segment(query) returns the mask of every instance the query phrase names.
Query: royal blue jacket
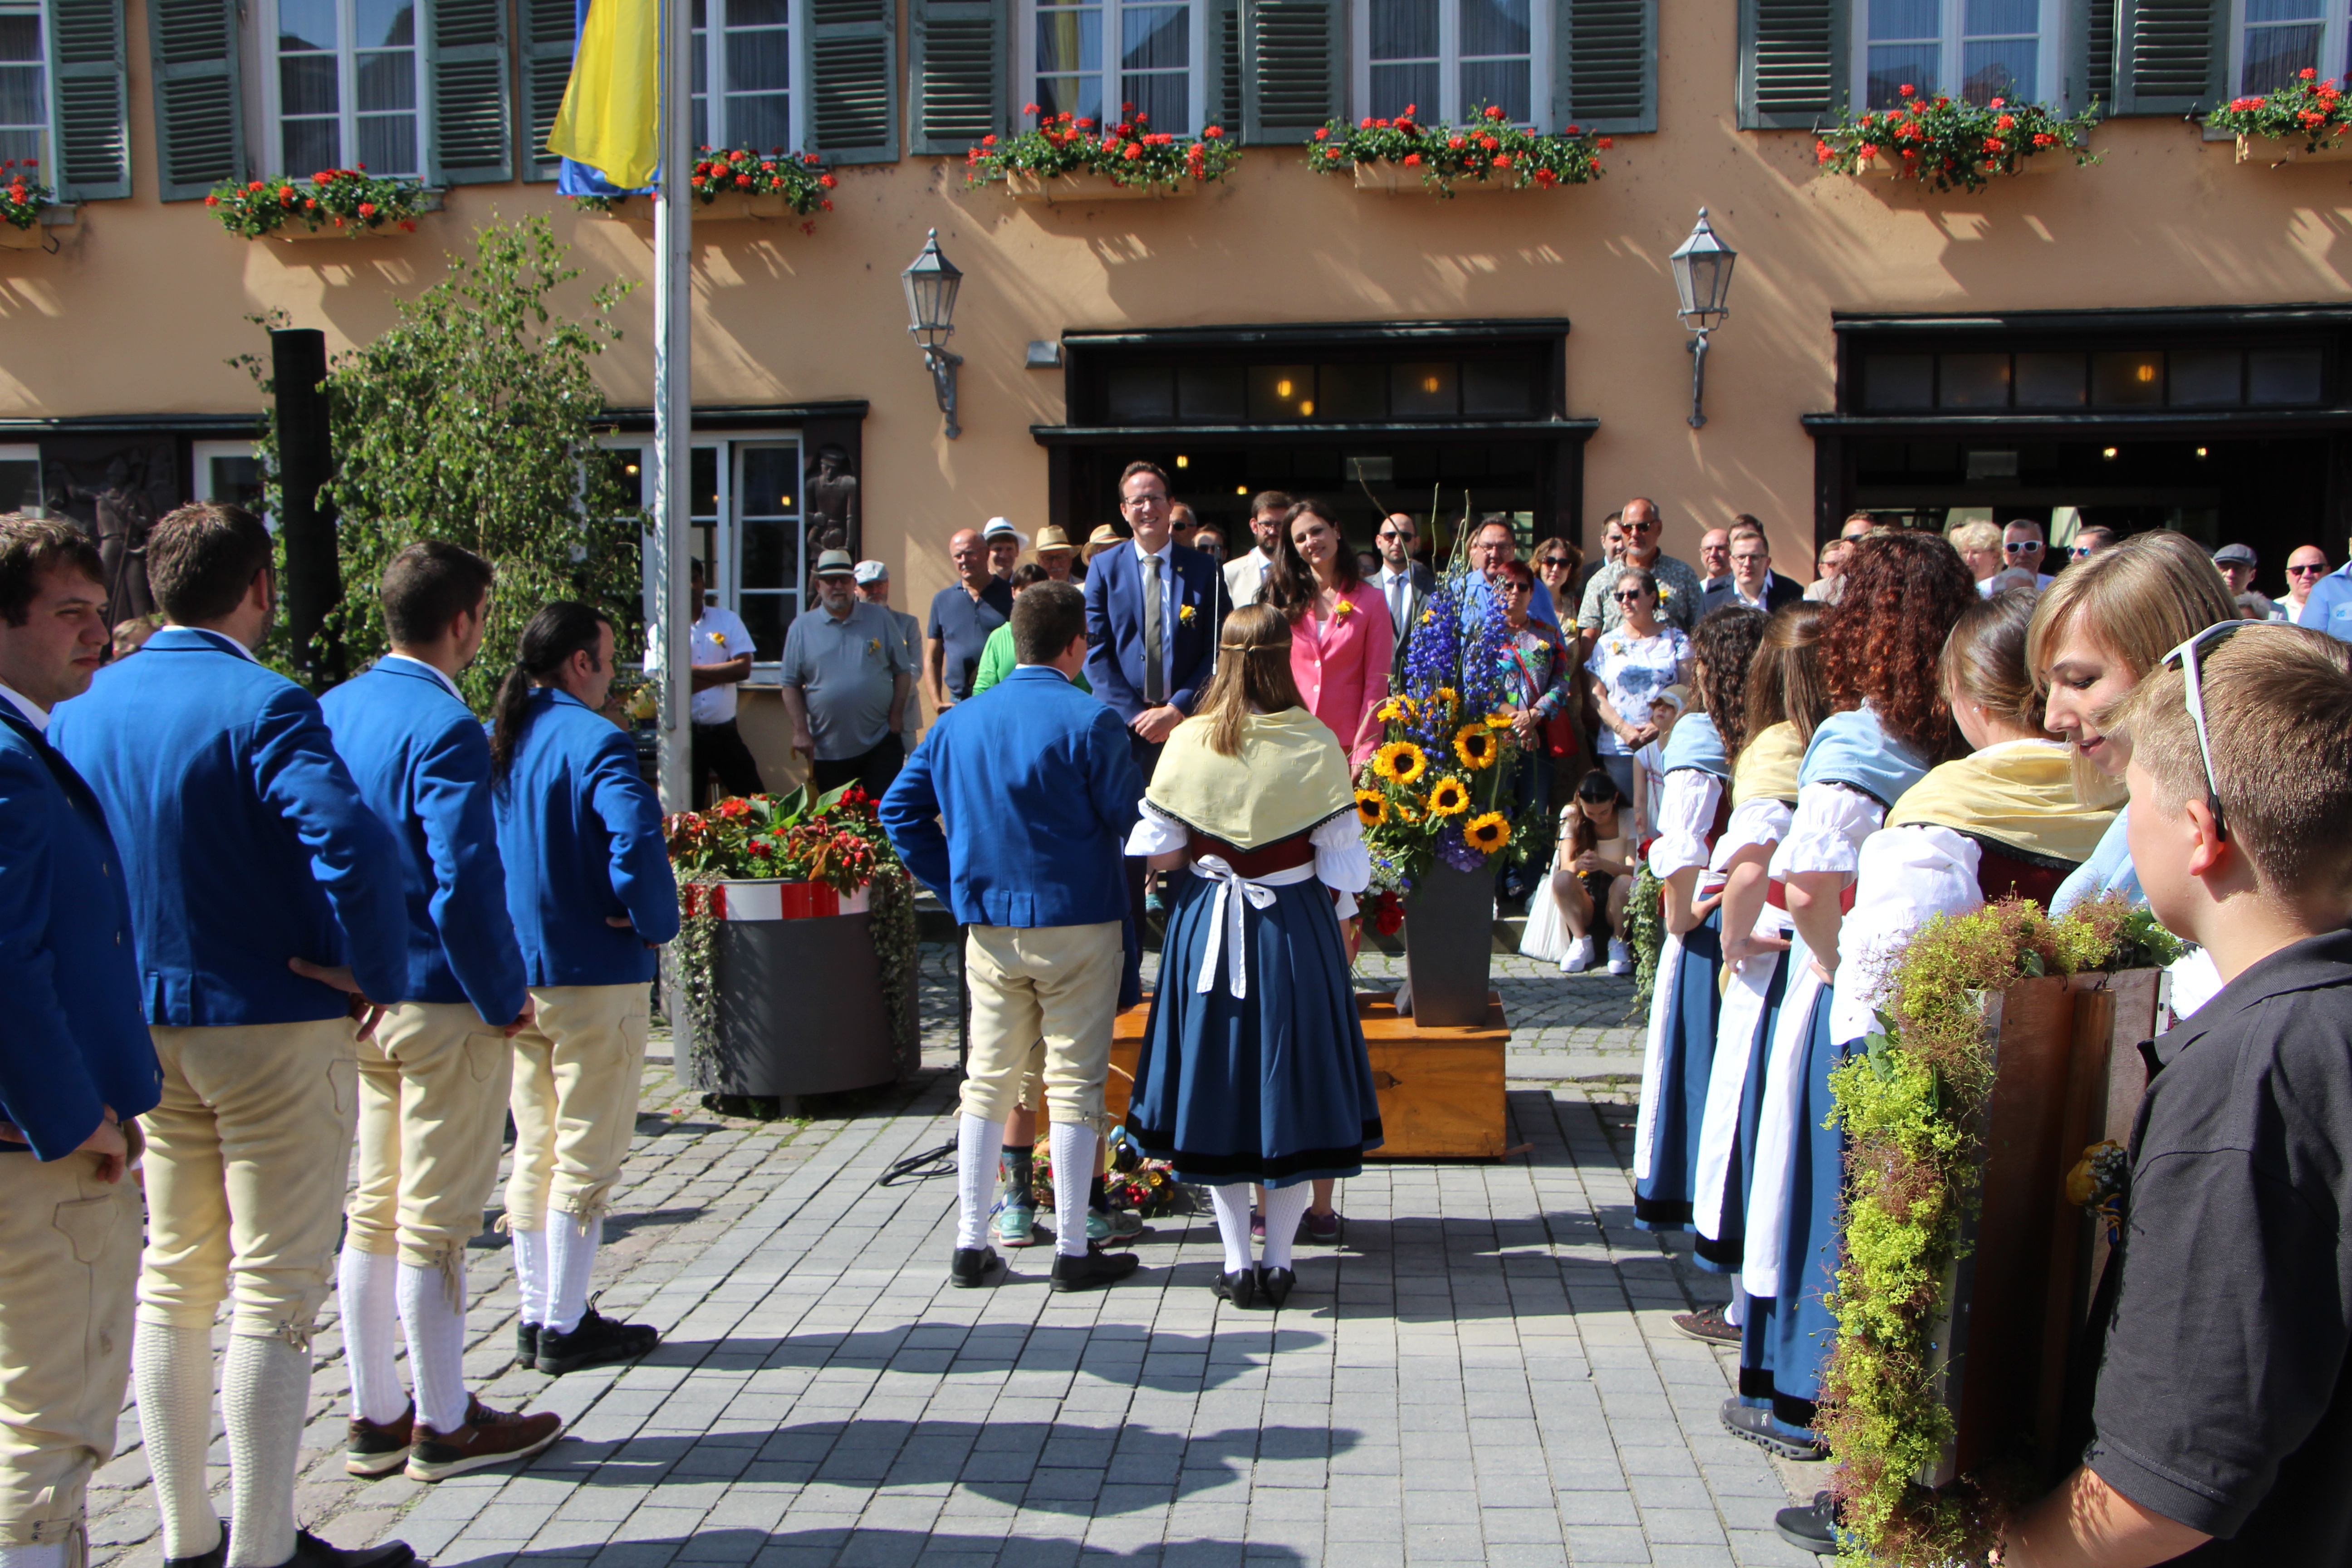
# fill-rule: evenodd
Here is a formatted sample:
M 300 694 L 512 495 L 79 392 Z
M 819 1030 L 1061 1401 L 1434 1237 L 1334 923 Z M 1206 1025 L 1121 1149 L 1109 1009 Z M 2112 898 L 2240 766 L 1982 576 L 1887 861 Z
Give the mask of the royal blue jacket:
M 502 1026 L 520 1014 L 527 996 L 521 957 L 514 933 L 491 800 L 491 755 L 481 723 L 432 668 L 410 658 L 389 658 L 324 695 L 320 703 L 338 752 L 366 802 L 399 842 L 407 928 L 406 984 L 395 994 L 373 997 L 379 1002 L 471 1003 L 485 1023 Z
M 677 892 L 664 839 L 658 798 L 639 774 L 635 748 L 625 733 L 566 692 L 538 687 L 529 693 L 525 726 L 508 774 L 494 791 L 499 851 L 508 872 L 508 903 L 529 984 L 535 985 L 601 985 L 651 982 L 656 971 L 656 955 L 645 944 L 668 942 L 680 928 Z M 607 925 L 607 917 L 627 917 L 628 929 Z
M 100 670 L 88 693 L 57 707 L 49 738 L 92 787 L 116 836 L 128 875 L 147 1019 L 155 1026 L 222 1026 L 316 1021 L 343 1016 L 349 1004 L 344 993 L 291 972 L 290 957 L 326 966 L 348 964 L 370 996 L 396 994 L 405 979 L 406 931 L 397 848 L 390 834 L 367 806 L 337 754 L 315 699 L 217 633 L 167 626 L 133 658 Z
M 1114 710 L 1045 666 L 1022 666 L 982 698 L 956 705 L 942 714 L 886 794 L 880 807 L 881 825 L 912 873 L 950 905 L 959 923 L 1024 928 L 1090 924 L 1123 920 L 1129 909 L 1122 855 L 1143 789 L 1127 731 Z
M 5 997 L 9 1020 L 0 1030 L 0 1116 L 24 1132 L 33 1154 L 47 1161 L 70 1153 L 97 1128 L 107 1106 L 125 1119 L 151 1110 L 160 1099 L 161 1072 L 140 1004 L 138 963 L 122 869 L 99 802 L 75 772 L 5 700 L 0 698 L 0 997 Z
M 1096 697 L 1113 709 L 1123 725 L 1146 710 L 1141 585 L 1143 571 L 1131 541 L 1123 541 L 1091 562 L 1083 588 L 1087 629 L 1092 641 L 1083 668 Z M 1163 556 L 1176 586 L 1175 621 L 1162 627 L 1171 668 L 1163 701 L 1189 715 L 1213 671 L 1218 629 L 1232 606 L 1219 567 L 1208 555 L 1172 543 Z

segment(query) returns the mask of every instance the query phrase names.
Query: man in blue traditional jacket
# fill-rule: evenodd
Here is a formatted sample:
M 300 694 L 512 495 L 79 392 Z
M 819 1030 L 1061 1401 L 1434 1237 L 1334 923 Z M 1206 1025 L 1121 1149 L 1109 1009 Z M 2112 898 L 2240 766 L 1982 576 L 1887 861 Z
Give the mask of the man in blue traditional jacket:
M 136 658 L 108 668 L 55 716 L 50 739 L 89 783 L 115 832 L 128 884 L 145 1011 L 163 1074 L 161 1101 L 144 1117 L 149 1233 L 138 1287 L 135 1392 L 166 1555 L 173 1568 L 393 1568 L 414 1556 L 404 1543 L 346 1553 L 294 1527 L 292 1492 L 310 1384 L 310 1336 L 333 1268 L 357 1100 L 352 992 L 396 997 L 406 988 L 407 938 L 398 849 L 339 761 L 315 700 L 253 658 L 275 616 L 271 539 L 257 518 L 236 507 L 203 501 L 175 510 L 149 536 L 149 578 L 167 622 Z M 234 1307 L 220 1376 L 235 1531 L 227 1539 L 208 1497 L 213 1324 L 224 1299 Z
M 100 551 L 69 522 L 0 517 L 0 990 L 11 1010 L 0 1037 L 0 1563 L 9 1568 L 69 1568 L 83 1525 L 89 1477 L 111 1457 L 129 1367 L 132 1300 L 142 1220 L 137 1184 L 122 1180 L 138 1115 L 156 1104 L 162 1078 L 140 1005 L 137 964 L 121 870 L 99 801 L 45 737 L 52 706 L 86 689 L 107 648 L 106 593 Z
M 405 1468 L 411 1479 L 427 1482 L 527 1457 L 556 1441 L 562 1417 L 497 1411 L 468 1396 L 465 1384 L 465 1254 L 496 1180 L 512 1054 L 509 1040 L 531 1016 L 492 815 L 489 742 L 454 681 L 480 650 L 494 571 L 488 561 L 445 540 L 406 545 L 386 567 L 378 593 L 393 651 L 320 700 L 338 751 L 370 806 L 399 842 L 408 928 L 406 976 L 371 1037 L 360 1041 L 359 1182 L 352 1198 L 338 1275 L 352 1404 L 344 1468 L 363 1478 Z M 406 1336 L 415 1399 L 404 1397 L 394 1367 L 396 1317 Z

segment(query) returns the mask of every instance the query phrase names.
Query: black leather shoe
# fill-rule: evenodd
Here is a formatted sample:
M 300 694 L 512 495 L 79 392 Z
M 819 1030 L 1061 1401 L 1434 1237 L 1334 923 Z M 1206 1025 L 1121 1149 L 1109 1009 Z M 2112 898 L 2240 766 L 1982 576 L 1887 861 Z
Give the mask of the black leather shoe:
M 1078 1256 L 1056 1255 L 1049 1282 L 1050 1289 L 1058 1292 L 1076 1291 L 1106 1287 L 1129 1278 L 1140 1268 L 1140 1259 L 1131 1253 L 1106 1253 L 1091 1243 L 1087 1253 Z
M 1271 1310 L 1278 1310 L 1284 1306 L 1296 1283 L 1295 1270 L 1263 1267 L 1259 1270 L 1257 1288 L 1258 1295 Z
M 1003 1267 L 1002 1260 L 992 1248 L 984 1246 L 977 1248 L 956 1248 L 951 1257 L 950 1283 L 957 1288 L 977 1288 L 993 1284 Z
M 403 1568 L 415 1561 L 415 1553 L 406 1543 L 394 1541 L 365 1549 L 348 1551 L 339 1549 L 307 1531 L 298 1530 L 294 1554 L 282 1568 Z
M 1818 1492 L 1810 1506 L 1783 1509 L 1775 1515 L 1776 1530 L 1784 1540 L 1821 1557 L 1837 1553 L 1835 1506 L 1829 1491 Z
M 537 1337 L 536 1370 L 551 1377 L 594 1366 L 638 1359 L 653 1351 L 660 1342 L 660 1332 L 648 1325 L 625 1323 L 604 1317 L 591 1304 L 572 1331 L 566 1334 L 543 1326 Z
M 513 1363 L 516 1367 L 529 1369 L 535 1364 L 541 1331 L 541 1324 L 518 1321 L 516 1328 L 517 1353 Z
M 1245 1268 L 1239 1270 L 1221 1273 L 1211 1282 L 1212 1293 L 1240 1309 L 1248 1310 L 1256 1303 L 1257 1276 L 1255 1268 Z
M 220 1521 L 220 1539 L 215 1547 L 206 1552 L 180 1557 L 168 1557 L 164 1559 L 165 1568 L 224 1568 L 229 1540 L 229 1521 L 225 1518 Z

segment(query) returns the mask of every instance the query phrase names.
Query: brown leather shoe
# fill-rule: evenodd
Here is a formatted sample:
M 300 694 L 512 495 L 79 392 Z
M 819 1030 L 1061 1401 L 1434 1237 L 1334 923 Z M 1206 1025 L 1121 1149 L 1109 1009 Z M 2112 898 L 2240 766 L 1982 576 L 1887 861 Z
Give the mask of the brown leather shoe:
M 414 1442 L 414 1404 L 392 1423 L 377 1424 L 357 1416 L 349 1421 L 345 1466 L 347 1474 L 362 1479 L 378 1478 L 401 1468 L 408 1457 Z
M 407 1458 L 405 1474 L 412 1479 L 426 1483 L 533 1456 L 551 1445 L 563 1432 L 563 1418 L 551 1412 L 529 1415 L 494 1410 L 470 1394 L 466 1426 L 445 1435 L 420 1422 L 415 1426 L 415 1443 Z

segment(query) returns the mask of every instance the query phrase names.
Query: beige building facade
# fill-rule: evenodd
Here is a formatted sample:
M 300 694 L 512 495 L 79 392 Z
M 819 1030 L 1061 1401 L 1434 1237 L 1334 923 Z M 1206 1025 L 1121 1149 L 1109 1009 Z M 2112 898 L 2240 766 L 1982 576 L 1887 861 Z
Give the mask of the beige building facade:
M 1526 536 L 1594 541 L 1601 517 L 1637 493 L 1663 505 L 1670 552 L 1693 558 L 1699 531 L 1744 510 L 1766 521 L 1781 571 L 1810 578 L 1812 546 L 1856 506 L 1937 523 L 1969 515 L 2176 528 L 2261 549 L 2266 591 L 2293 544 L 2317 541 L 2340 561 L 2352 491 L 2342 347 L 2352 315 L 2352 163 L 2240 156 L 2181 116 L 2307 59 L 2334 77 L 2352 42 L 2352 0 L 2307 0 L 2310 20 L 2285 33 L 2244 0 L 698 0 L 719 143 L 815 147 L 839 177 L 832 210 L 806 222 L 698 215 L 694 268 L 698 546 L 771 660 L 798 601 L 799 550 L 819 511 L 844 518 L 849 486 L 807 486 L 824 446 L 854 475 L 858 552 L 890 563 L 897 607 L 918 614 L 950 577 L 946 535 L 994 515 L 1085 531 L 1117 518 L 1111 485 L 1129 458 L 1160 460 L 1203 519 L 1236 524 L 1248 493 L 1271 487 L 1338 501 L 1360 544 L 1381 510 L 1514 512 Z M 651 224 L 574 211 L 534 155 L 569 59 L 572 0 L 37 0 L 0 8 L 17 129 L 0 128 L 0 151 L 57 148 L 69 186 L 43 247 L 0 250 L 0 497 L 89 514 L 110 487 L 153 507 L 245 486 L 257 396 L 231 358 L 266 346 L 250 316 L 276 310 L 341 349 L 376 334 L 482 221 L 546 213 L 588 277 L 652 280 Z M 1818 172 L 1811 126 L 1839 101 L 1866 102 L 1897 74 L 1945 91 L 2121 105 L 2091 133 L 2095 167 L 2048 153 L 1979 195 L 1944 195 Z M 1556 191 L 1387 195 L 1307 169 L 1301 142 L 1324 117 L 1392 112 L 1400 94 L 1455 115 L 1491 97 L 1543 130 L 1573 122 L 1611 132 L 1601 180 Z M 1165 129 L 1231 124 L 1244 151 L 1231 178 L 1171 199 L 1039 202 L 967 184 L 961 149 L 1038 100 L 1087 108 L 1125 92 L 1160 106 Z M 413 235 L 303 243 L 232 238 L 200 200 L 211 179 L 336 161 L 423 175 L 446 194 Z M 1690 361 L 1667 261 L 1702 208 L 1739 258 L 1694 429 Z M 932 232 L 964 278 L 954 317 L 961 435 L 948 439 L 897 278 Z M 652 289 L 625 302 L 625 340 L 603 363 L 624 461 L 650 437 Z

